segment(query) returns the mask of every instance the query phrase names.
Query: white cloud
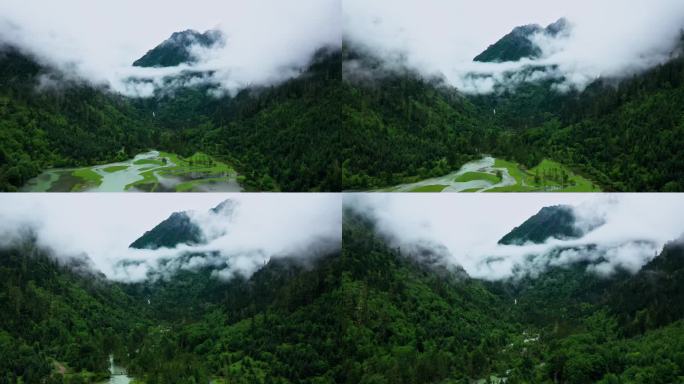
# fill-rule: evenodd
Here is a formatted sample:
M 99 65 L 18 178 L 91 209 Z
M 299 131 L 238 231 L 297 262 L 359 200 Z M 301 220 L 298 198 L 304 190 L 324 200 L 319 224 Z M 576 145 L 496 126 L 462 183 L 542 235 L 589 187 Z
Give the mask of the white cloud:
M 298 71 L 285 69 L 304 67 L 317 49 L 327 45 L 339 46 L 341 33 L 340 16 L 340 0 L 272 0 L 240 1 L 198 0 L 192 3 L 178 0 L 127 0 L 104 2 L 77 0 L 50 1 L 46 0 L 6 0 L 0 3 L 0 40 L 20 46 L 24 50 L 74 76 L 86 79 L 96 84 L 106 84 L 123 93 L 131 95 L 150 95 L 149 85 L 134 85 L 124 81 L 130 76 L 149 78 L 158 83 L 164 75 L 178 74 L 184 67 L 169 69 L 150 69 L 132 67 L 131 63 L 175 32 L 193 28 L 201 32 L 210 29 L 220 29 L 227 37 L 227 46 L 214 52 L 204 52 L 203 59 L 196 69 L 217 71 L 214 80 L 219 81 L 224 90 L 231 92 L 249 85 L 268 85 L 297 75 Z
M 561 1 L 525 0 L 516 1 L 494 0 L 473 1 L 418 0 L 377 0 L 370 2 L 359 0 L 344 0 L 343 34 L 345 38 L 368 47 L 387 61 L 393 61 L 398 51 L 402 53 L 407 65 L 425 76 L 442 75 L 448 83 L 466 92 L 484 93 L 493 91 L 493 84 L 511 80 L 504 77 L 505 72 L 518 70 L 527 64 L 556 65 L 558 69 L 546 72 L 546 76 L 564 75 L 568 78 L 562 86 L 582 88 L 599 76 L 618 77 L 638 72 L 667 60 L 684 25 L 684 7 L 680 0 L 639 0 L 626 2 L 618 0 L 565 0 Z M 544 52 L 539 60 L 495 64 L 471 62 L 474 57 L 517 26 L 536 23 L 544 26 L 564 16 L 572 23 L 572 33 L 568 37 L 556 39 L 535 38 Z M 486 75 L 491 79 L 471 79 L 471 73 Z
M 552 265 L 562 265 L 583 260 L 597 262 L 591 269 L 600 274 L 610 274 L 618 267 L 634 272 L 655 256 L 666 242 L 679 238 L 684 232 L 684 197 L 676 194 L 474 194 L 470 195 L 452 194 L 389 194 L 345 195 L 345 203 L 375 219 L 381 232 L 395 245 L 407 249 L 416 244 L 443 244 L 449 251 L 448 262 L 461 266 L 474 278 L 499 279 L 514 276 L 518 268 L 524 273 L 537 273 Z M 571 205 L 579 219 L 579 225 L 587 228 L 589 223 L 606 222 L 601 226 L 578 239 L 558 240 L 553 238 L 542 244 L 528 244 L 521 246 L 496 244 L 500 238 L 544 207 L 559 204 Z
M 334 194 L 122 194 L 102 193 L 98 194 L 3 194 L 0 198 L 0 244 L 8 244 L 21 235 L 24 228 L 32 228 L 36 233 L 39 245 L 53 249 L 58 257 L 68 258 L 85 253 L 92 261 L 95 267 L 113 279 L 131 281 L 144 279 L 149 271 L 161 268 L 159 262 L 166 259 L 175 268 L 195 268 L 199 266 L 228 264 L 220 273 L 225 277 L 237 271 L 248 276 L 272 257 L 292 257 L 304 259 L 339 247 L 341 240 L 341 196 Z M 192 218 L 208 236 L 209 243 L 195 246 L 181 245 L 173 249 L 141 250 L 128 248 L 129 244 L 174 212 L 193 209 Z M 234 200 L 237 206 L 233 215 L 223 221 L 204 212 L 226 199 Z M 206 253 L 206 257 L 185 259 L 191 253 Z M 122 261 L 135 262 L 122 268 Z

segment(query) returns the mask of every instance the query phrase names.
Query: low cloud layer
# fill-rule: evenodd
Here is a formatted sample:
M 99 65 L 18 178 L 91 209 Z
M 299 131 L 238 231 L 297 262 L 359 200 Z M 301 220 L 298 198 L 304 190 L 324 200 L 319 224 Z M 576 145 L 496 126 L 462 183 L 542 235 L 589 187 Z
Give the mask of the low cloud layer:
M 511 2 L 496 0 L 484 0 L 479 2 L 430 0 L 426 2 L 411 0 L 400 1 L 380 0 L 369 3 L 361 0 L 344 0 L 343 35 L 348 41 L 371 51 L 383 59 L 387 70 L 401 66 L 416 71 L 426 77 L 440 76 L 449 84 L 467 93 L 492 93 L 496 86 L 513 86 L 522 81 L 532 81 L 547 78 L 565 78 L 558 86 L 559 90 L 582 89 L 597 78 L 617 78 L 640 72 L 669 60 L 684 27 L 684 8 L 680 0 L 640 0 L 627 2 L 615 0 L 597 2 L 589 0 L 551 2 L 540 0 L 526 0 Z M 540 34 L 531 39 L 542 49 L 542 57 L 534 60 L 525 59 L 514 63 L 473 63 L 473 58 L 517 26 L 535 24 L 545 26 L 564 16 L 570 23 L 570 33 L 554 39 Z M 520 71 L 531 66 L 544 68 L 522 76 Z M 346 65 L 347 74 L 353 75 L 354 66 Z
M 178 0 L 95 2 L 84 0 L 66 0 L 57 2 L 8 0 L 0 3 L 0 43 L 10 44 L 35 57 L 42 63 L 58 68 L 69 77 L 84 79 L 92 84 L 109 86 L 116 91 L 132 96 L 148 96 L 167 78 L 188 71 L 213 72 L 209 76 L 193 78 L 193 82 L 217 82 L 223 92 L 234 92 L 245 87 L 275 84 L 297 75 L 307 66 L 317 49 L 327 46 L 339 46 L 341 42 L 340 0 L 276 0 L 238 1 L 197 0 L 191 4 Z M 140 68 L 131 66 L 134 61 L 166 39 L 174 32 L 192 29 L 202 32 L 211 29 L 219 29 L 227 37 L 225 46 L 210 50 L 196 50 L 200 61 L 194 66 L 183 65 L 171 68 Z M 131 77 L 145 81 L 130 82 Z
M 432 194 L 426 197 L 414 194 L 379 194 L 360 196 L 346 196 L 345 204 L 375 220 L 379 230 L 391 244 L 404 250 L 411 250 L 431 243 L 446 265 L 461 266 L 472 277 L 494 280 L 524 275 L 535 275 L 553 266 L 563 266 L 582 261 L 590 262 L 589 270 L 600 275 L 610 275 L 618 269 L 634 273 L 659 253 L 665 243 L 679 238 L 684 232 L 684 197 L 674 194 L 579 194 L 551 195 L 547 194 L 475 195 Z M 586 229 L 600 222 L 605 223 L 578 239 L 550 239 L 543 244 L 499 245 L 497 240 L 544 207 L 558 204 L 571 205 L 578 219 L 576 225 Z
M 292 257 L 303 261 L 339 249 L 341 242 L 341 197 L 333 194 L 269 194 L 249 195 L 237 194 L 159 195 L 152 198 L 142 194 L 6 194 L 0 197 L 0 247 L 13 244 L 30 230 L 36 235 L 39 246 L 51 249 L 60 260 L 87 257 L 92 261 L 92 265 L 111 279 L 123 281 L 143 281 L 150 273 L 163 277 L 179 269 L 194 269 L 205 266 L 217 267 L 216 274 L 219 278 L 230 278 L 238 273 L 248 277 L 272 258 Z M 206 244 L 192 246 L 180 245 L 172 249 L 143 250 L 127 248 L 130 243 L 165 219 L 173 212 L 190 209 L 192 221 L 200 227 L 207 240 Z M 215 216 L 205 213 L 226 198 L 235 201 L 234 213 L 229 216 Z

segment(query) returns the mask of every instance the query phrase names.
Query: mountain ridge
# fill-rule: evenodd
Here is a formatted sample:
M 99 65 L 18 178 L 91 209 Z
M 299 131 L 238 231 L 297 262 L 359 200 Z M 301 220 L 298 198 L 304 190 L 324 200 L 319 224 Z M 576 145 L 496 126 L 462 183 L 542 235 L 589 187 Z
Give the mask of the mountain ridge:
M 148 51 L 141 57 L 132 63 L 133 66 L 140 67 L 170 67 L 177 66 L 181 64 L 193 64 L 198 62 L 198 58 L 193 52 L 193 47 L 198 47 L 208 49 L 214 48 L 225 44 L 225 37 L 220 30 L 212 29 L 208 30 L 203 33 L 190 29 L 178 32 L 175 32 L 168 38 L 155 47 Z
M 542 34 L 548 37 L 554 38 L 565 33 L 569 33 L 570 25 L 567 19 L 561 18 L 545 27 L 545 28 L 537 24 L 532 24 L 516 27 L 510 32 L 491 45 L 473 59 L 473 61 L 482 62 L 510 62 L 518 61 L 525 58 L 530 59 L 539 58 L 543 53 L 541 49 L 531 38 L 536 34 Z

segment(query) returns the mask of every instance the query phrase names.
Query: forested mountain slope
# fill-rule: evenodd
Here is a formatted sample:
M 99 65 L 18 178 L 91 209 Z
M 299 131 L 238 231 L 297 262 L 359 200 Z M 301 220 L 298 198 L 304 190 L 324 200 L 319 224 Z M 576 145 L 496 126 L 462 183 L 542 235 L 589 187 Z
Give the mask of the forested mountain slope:
M 1 382 L 13 383 L 20 376 L 28 384 L 53 375 L 53 383 L 61 383 L 60 366 L 105 375 L 110 352 L 134 376 L 147 383 L 205 382 L 211 378 L 235 382 L 438 383 L 469 383 L 473 380 L 504 377 L 511 383 L 618 383 L 673 383 L 684 378 L 684 313 L 680 299 L 684 254 L 680 240 L 671 243 L 636 275 L 621 271 L 607 277 L 588 271 L 586 260 L 559 265 L 537 273 L 491 282 L 468 277 L 462 269 L 440 262 L 446 249 L 426 245 L 397 249 L 376 232 L 374 221 L 349 208 L 344 214 L 342 251 L 322 254 L 315 258 L 289 257 L 272 259 L 250 277 L 217 278 L 215 266 L 169 271 L 165 277 L 130 284 L 112 283 L 89 271 L 86 258 L 68 259 L 37 248 L 31 238 L 2 251 L 0 305 L 0 347 L 5 357 Z M 86 380 L 93 374 L 78 374 Z
M 126 159 L 141 151 L 154 145 L 157 130 L 147 122 L 146 117 L 132 105 L 131 101 L 81 82 L 67 79 L 61 74 L 39 64 L 31 58 L 10 47 L 0 47 L 0 191 L 16 190 L 46 167 L 78 166 L 102 162 Z
M 344 189 L 371 189 L 412 180 L 442 175 L 477 157 L 479 153 L 493 147 L 491 140 L 495 138 L 490 126 L 481 119 L 476 108 L 458 92 L 442 85 L 439 79 L 425 79 L 407 69 L 397 73 L 383 70 L 382 63 L 365 51 L 347 45 L 344 51 L 345 66 L 354 63 L 358 66 L 344 70 L 342 111 L 343 127 L 341 159 L 343 173 L 342 180 Z M 370 72 L 367 76 L 357 77 L 359 72 Z
M 598 79 L 583 91 L 559 92 L 556 86 L 562 79 L 550 79 L 522 82 L 513 86 L 499 86 L 494 93 L 485 95 L 463 95 L 437 78 L 428 80 L 409 70 L 384 67 L 381 60 L 364 50 L 346 43 L 343 115 L 345 131 L 343 138 L 343 188 L 348 189 L 371 189 L 446 174 L 457 169 L 468 160 L 486 153 L 517 161 L 530 168 L 547 158 L 557 161 L 590 178 L 605 190 L 630 191 L 684 191 L 683 144 L 684 114 L 684 60 L 678 47 L 669 62 L 628 78 L 618 79 Z
M 155 126 L 159 129 L 167 129 L 160 138 L 161 145 L 175 152 L 184 153 L 199 149 L 228 158 L 237 165 L 238 171 L 247 177 L 246 184 L 251 189 L 293 191 L 340 191 L 341 168 L 339 163 L 340 141 L 342 126 L 340 117 L 341 79 L 341 54 L 339 50 L 324 48 L 317 52 L 307 70 L 299 76 L 276 86 L 251 88 L 241 91 L 235 96 L 212 97 L 202 88 L 178 89 L 171 97 L 162 93 L 156 98 L 141 100 L 141 109 L 156 112 Z
M 341 174 L 338 158 L 340 128 L 339 103 L 341 71 L 339 50 L 322 48 L 300 75 L 277 85 L 248 88 L 235 95 L 216 96 L 216 84 L 201 84 L 197 86 L 174 88 L 172 78 L 151 98 L 127 98 L 114 93 L 103 87 L 96 87 L 67 76 L 55 69 L 47 67 L 12 47 L 2 47 L 0 58 L 0 190 L 13 191 L 46 168 L 90 165 L 127 159 L 144 150 L 154 148 L 189 156 L 198 151 L 211 154 L 234 165 L 244 177 L 243 184 L 248 190 L 321 191 L 339 191 Z M 192 72 L 180 76 L 196 76 Z
M 94 383 L 108 376 L 109 353 L 124 359 L 128 351 L 134 350 L 149 323 L 140 303 L 125 293 L 118 284 L 107 281 L 103 276 L 93 273 L 87 259 L 79 257 L 67 258 L 40 248 L 29 235 L 22 241 L 0 251 L 0 357 L 0 383 L 63 383 L 60 372 L 78 372 L 83 370 L 96 374 L 90 376 Z M 44 381 L 51 376 L 52 380 Z

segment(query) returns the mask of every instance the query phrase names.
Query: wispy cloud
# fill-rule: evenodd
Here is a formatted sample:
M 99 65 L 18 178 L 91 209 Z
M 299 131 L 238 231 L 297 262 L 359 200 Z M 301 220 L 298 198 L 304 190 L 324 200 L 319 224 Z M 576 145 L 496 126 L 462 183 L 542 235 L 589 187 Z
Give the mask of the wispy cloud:
M 608 276 L 618 268 L 635 272 L 655 256 L 666 242 L 679 238 L 684 232 L 684 220 L 679 212 L 684 212 L 684 198 L 675 194 L 595 194 L 591 195 L 569 194 L 563 196 L 544 194 L 500 194 L 471 196 L 467 195 L 441 194 L 424 197 L 414 194 L 383 194 L 345 197 L 345 204 L 374 219 L 380 232 L 394 245 L 409 250 L 416 244 L 432 244 L 446 248 L 448 252 L 439 251 L 445 263 L 463 267 L 468 274 L 474 277 L 488 279 L 501 279 L 523 274 L 537 274 L 552 266 L 560 266 L 581 261 L 591 261 L 591 272 Z M 578 220 L 575 224 L 586 229 L 594 227 L 597 222 L 605 223 L 576 239 L 550 239 L 542 244 L 504 245 L 496 244 L 501 237 L 545 206 L 570 203 Z
M 157 0 L 143 2 L 130 0 L 103 3 L 84 0 L 67 0 L 59 2 L 8 0 L 0 3 L 0 42 L 16 45 L 42 62 L 60 69 L 69 76 L 99 85 L 106 85 L 118 92 L 133 96 L 150 96 L 156 85 L 163 85 L 163 79 L 190 70 L 212 73 L 191 81 L 217 83 L 222 91 L 232 92 L 248 86 L 274 84 L 298 75 L 309 62 L 314 52 L 323 46 L 339 46 L 341 42 L 340 0 L 278 0 L 238 1 L 197 0 L 190 7 L 187 2 L 178 0 L 165 1 Z M 196 50 L 200 60 L 196 65 L 170 68 L 140 68 L 131 66 L 133 62 L 175 32 L 187 29 L 204 30 L 219 29 L 227 37 L 225 46 L 210 50 Z M 130 78 L 147 79 L 131 83 Z
M 343 31 L 346 40 L 366 47 L 383 59 L 388 70 L 395 67 L 400 56 L 404 65 L 427 77 L 438 76 L 444 78 L 447 83 L 467 93 L 492 93 L 497 86 L 510 87 L 522 81 L 532 81 L 544 78 L 564 79 L 558 84 L 559 90 L 582 89 L 598 77 L 623 77 L 645 70 L 668 60 L 684 27 L 684 8 L 679 0 L 633 1 L 627 2 L 615 0 L 597 2 L 588 0 L 551 2 L 538 0 L 525 0 L 513 2 L 490 0 L 476 2 L 431 0 L 427 2 L 411 0 L 399 1 L 380 0 L 370 3 L 358 0 L 345 0 Z M 554 38 L 537 34 L 532 40 L 543 50 L 541 58 L 513 63 L 480 63 L 471 61 L 475 56 L 517 26 L 536 23 L 546 25 L 562 17 L 567 18 L 571 24 L 570 34 Z M 531 66 L 544 67 L 529 77 L 513 74 Z
M 85 256 L 91 260 L 94 267 L 113 280 L 136 281 L 145 279 L 151 273 L 161 276 L 170 274 L 179 269 L 191 269 L 207 266 L 221 267 L 216 271 L 218 277 L 228 278 L 237 273 L 249 276 L 271 258 L 288 257 L 304 261 L 338 249 L 341 245 L 341 197 L 334 194 L 208 194 L 146 197 L 140 194 L 4 194 L 0 199 L 0 245 L 6 246 L 14 243 L 30 230 L 36 235 L 38 245 L 52 250 L 57 258 L 66 259 Z M 154 250 L 128 248 L 129 244 L 174 212 L 192 209 L 191 217 L 206 236 L 207 242 L 199 245 L 182 245 Z M 232 199 L 237 206 L 231 216 L 212 215 L 205 212 L 225 199 Z

